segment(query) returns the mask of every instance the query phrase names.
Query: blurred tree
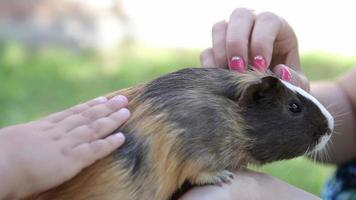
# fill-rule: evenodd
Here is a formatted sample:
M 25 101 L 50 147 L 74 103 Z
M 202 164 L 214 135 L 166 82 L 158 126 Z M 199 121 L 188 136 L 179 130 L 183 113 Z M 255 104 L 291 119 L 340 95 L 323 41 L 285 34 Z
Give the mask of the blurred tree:
M 77 0 L 63 0 L 59 1 L 51 0 L 2 0 L 0 3 L 0 42 L 4 41 L 13 40 L 18 41 L 34 48 L 49 46 L 59 46 L 77 49 L 94 49 L 105 50 L 114 48 L 124 39 L 131 38 L 130 25 L 130 21 L 120 0 L 103 1 Z

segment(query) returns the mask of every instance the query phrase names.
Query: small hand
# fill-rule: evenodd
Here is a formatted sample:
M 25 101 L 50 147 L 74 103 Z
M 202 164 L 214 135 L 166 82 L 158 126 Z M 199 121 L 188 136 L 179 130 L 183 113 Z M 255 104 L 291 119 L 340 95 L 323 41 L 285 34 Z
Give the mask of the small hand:
M 75 176 L 84 168 L 103 158 L 119 147 L 124 141 L 124 134 L 118 133 L 108 136 L 125 122 L 130 117 L 130 112 L 124 107 L 129 103 L 125 96 L 118 96 L 110 100 L 101 97 L 83 104 L 78 105 L 64 111 L 53 114 L 43 119 L 29 123 L 17 125 L 0 129 L 0 189 L 0 197 L 21 198 L 36 193 L 44 191 L 59 185 Z
M 265 12 L 258 14 L 251 10 L 243 8 L 237 8 L 232 13 L 228 22 L 224 21 L 217 22 L 212 29 L 212 47 L 205 50 L 201 53 L 201 64 L 205 67 L 218 67 L 227 68 L 241 73 L 245 71 L 248 65 L 252 65 L 253 69 L 261 71 L 265 71 L 268 67 L 281 78 L 305 89 L 309 92 L 309 82 L 305 77 L 300 67 L 300 60 L 298 50 L 298 45 L 297 38 L 293 30 L 286 20 L 270 12 Z

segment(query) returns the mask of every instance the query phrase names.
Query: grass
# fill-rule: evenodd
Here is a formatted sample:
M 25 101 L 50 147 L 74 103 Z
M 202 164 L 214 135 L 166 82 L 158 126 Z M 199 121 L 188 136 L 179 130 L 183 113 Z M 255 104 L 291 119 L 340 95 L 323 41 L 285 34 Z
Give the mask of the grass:
M 17 44 L 9 43 L 0 47 L 0 127 L 28 121 L 65 108 L 91 98 L 122 88 L 150 80 L 160 75 L 185 67 L 199 65 L 198 56 L 200 52 L 196 50 L 168 49 L 160 49 L 141 46 L 128 46 L 104 56 L 93 52 L 74 52 L 57 49 L 50 49 L 34 51 L 30 51 Z M 289 161 L 277 162 L 263 167 L 259 169 L 308 191 L 318 195 L 324 183 L 333 171 L 333 167 L 314 163 L 304 158 L 298 158 Z M 302 62 L 307 76 L 312 80 L 318 80 L 325 79 L 332 80 L 356 64 L 356 58 L 317 52 L 303 55 Z

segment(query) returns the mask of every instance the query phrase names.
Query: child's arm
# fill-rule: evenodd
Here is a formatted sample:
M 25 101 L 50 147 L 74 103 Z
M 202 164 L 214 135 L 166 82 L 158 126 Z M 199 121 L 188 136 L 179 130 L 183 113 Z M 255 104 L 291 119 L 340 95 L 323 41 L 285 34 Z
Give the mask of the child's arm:
M 83 104 L 78 105 L 65 111 L 53 114 L 43 119 L 34 122 L 7 127 L 0 130 L 0 199 L 18 199 L 53 188 L 72 178 L 76 175 L 84 168 L 92 164 L 96 161 L 106 156 L 120 146 L 124 140 L 124 136 L 120 133 L 108 136 L 126 121 L 131 113 L 125 107 L 128 103 L 126 98 L 122 96 L 118 96 L 110 100 L 104 97 L 99 98 Z

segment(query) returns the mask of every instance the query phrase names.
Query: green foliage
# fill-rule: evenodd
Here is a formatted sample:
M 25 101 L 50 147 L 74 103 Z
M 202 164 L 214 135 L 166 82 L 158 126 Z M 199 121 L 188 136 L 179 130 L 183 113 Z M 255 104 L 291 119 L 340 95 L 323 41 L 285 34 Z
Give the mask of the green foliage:
M 29 121 L 97 96 L 119 89 L 148 81 L 160 75 L 188 66 L 199 66 L 199 51 L 193 50 L 148 48 L 143 46 L 136 46 L 126 47 L 107 55 L 102 55 L 91 52 L 75 52 L 61 49 L 51 49 L 30 51 L 17 44 L 10 43 L 0 47 L 0 127 L 12 124 Z M 300 158 L 292 160 L 274 163 L 260 169 L 308 191 L 318 194 L 324 182 L 332 172 L 334 168 L 315 164 L 304 158 Z M 307 76 L 313 80 L 326 79 L 333 79 L 356 63 L 356 58 L 343 57 L 321 53 L 302 55 L 302 63 Z

